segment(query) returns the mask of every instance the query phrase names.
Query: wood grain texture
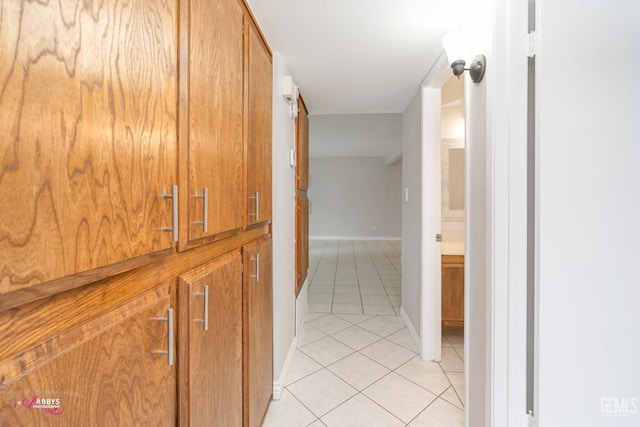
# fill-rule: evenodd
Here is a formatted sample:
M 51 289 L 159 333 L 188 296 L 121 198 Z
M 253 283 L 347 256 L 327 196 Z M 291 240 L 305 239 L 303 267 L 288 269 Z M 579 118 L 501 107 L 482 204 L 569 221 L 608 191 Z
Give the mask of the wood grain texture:
M 181 274 L 252 241 L 269 232 L 269 228 L 265 226 L 222 241 L 199 247 L 183 253 L 177 253 L 159 263 L 150 265 L 76 289 L 0 312 L 0 385 L 14 381 L 29 373 L 34 363 L 29 356 L 30 350 L 76 326 L 117 308 L 144 293 L 157 288 L 158 284 L 173 280 Z M 17 359 L 12 362 L 5 362 L 4 359 Z
M 3 131 L 0 135 L 0 242 L 0 295 L 172 247 L 171 233 L 160 230 L 172 224 L 171 200 L 159 197 L 176 182 L 176 93 L 177 69 L 176 46 L 176 2 L 151 0 L 86 2 L 75 1 L 45 2 L 6 0 L 0 6 L 0 121 Z
M 1 389 L 0 416 L 0 425 L 26 425 L 79 426 L 102 425 L 143 426 L 176 425 L 175 367 L 168 365 L 166 355 L 153 353 L 168 348 L 168 323 L 153 318 L 166 317 L 171 300 L 169 294 L 159 295 L 152 291 L 150 296 L 143 296 L 140 307 L 126 306 L 120 309 L 117 316 L 110 315 L 109 321 L 120 318 L 103 331 L 71 346 L 67 350 L 27 376 Z M 29 408 L 17 403 L 35 396 L 46 398 L 59 398 L 64 411 L 61 415 L 49 414 L 41 409 Z
M 247 51 L 245 71 L 247 103 L 245 116 L 246 126 L 245 150 L 246 156 L 246 201 L 245 224 L 250 225 L 270 221 L 272 217 L 272 80 L 272 68 L 271 55 L 253 25 L 249 23 L 245 24 L 246 47 Z M 250 215 L 256 212 L 256 200 L 249 199 L 259 192 L 258 215 Z
M 179 366 L 179 425 L 184 426 L 240 426 L 242 422 L 243 399 L 242 366 L 242 259 L 239 249 L 223 256 L 180 276 L 179 289 L 180 319 L 179 336 L 180 355 Z M 209 286 L 209 328 L 206 332 L 201 321 L 204 317 L 204 286 Z
M 273 387 L 273 292 L 272 269 L 272 242 L 270 236 L 258 240 L 243 247 L 244 277 L 243 297 L 244 375 L 244 427 L 259 427 L 262 423 L 271 399 Z M 251 276 L 256 274 L 259 267 L 259 279 Z M 259 254 L 259 262 L 255 261 Z
M 189 34 L 181 34 L 181 49 L 188 51 L 188 57 L 181 59 L 181 90 L 189 92 L 180 98 L 180 129 L 182 141 L 187 141 L 181 146 L 180 159 L 181 186 L 186 190 L 181 196 L 182 218 L 180 248 L 187 248 L 191 241 L 242 228 L 243 183 L 243 11 L 237 0 L 221 0 L 213 2 L 205 0 L 190 0 L 182 3 L 182 12 L 187 15 L 188 25 L 181 28 Z M 195 197 L 202 194 L 206 186 L 209 191 L 208 218 L 208 232 L 204 233 L 202 222 L 204 218 L 204 199 Z
M 301 95 L 298 99 L 298 104 L 299 112 L 296 121 L 296 150 L 297 154 L 296 169 L 296 227 L 295 231 L 296 235 L 296 279 L 295 296 L 297 297 L 306 279 L 308 270 L 309 216 L 309 202 L 307 192 L 309 185 L 309 171 L 308 167 L 309 161 L 309 126 L 308 113 L 304 102 Z
M 307 277 L 309 261 L 309 202 L 306 191 L 298 190 L 296 197 L 296 283 L 295 296 L 297 297 Z
M 442 303 L 441 313 L 442 319 L 442 323 L 447 326 L 464 326 L 464 256 L 460 255 L 442 255 L 441 269 L 442 269 L 441 277 L 442 289 L 441 295 Z
M 150 254 L 128 259 L 118 263 L 96 268 L 88 271 L 66 276 L 43 283 L 33 285 L 29 287 L 18 289 L 3 295 L 0 299 L 0 312 L 24 304 L 41 299 L 122 273 L 156 262 L 161 262 L 164 258 L 170 256 L 174 251 L 173 247 L 162 251 L 155 252 Z
M 306 106 L 301 96 L 298 99 L 298 108 L 299 110 L 296 122 L 296 181 L 297 189 L 302 190 L 307 190 L 309 187 L 309 121 Z

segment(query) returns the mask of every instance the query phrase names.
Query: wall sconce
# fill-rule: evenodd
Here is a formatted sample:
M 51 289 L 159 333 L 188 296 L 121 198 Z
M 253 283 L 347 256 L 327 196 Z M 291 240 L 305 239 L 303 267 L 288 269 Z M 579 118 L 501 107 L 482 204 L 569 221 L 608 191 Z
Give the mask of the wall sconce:
M 470 57 L 469 52 L 468 40 L 465 34 L 460 30 L 456 30 L 446 35 L 443 39 L 443 45 L 449 62 L 452 68 L 453 74 L 459 78 L 465 70 L 469 70 L 469 75 L 474 83 L 479 83 L 482 79 L 484 75 L 486 66 L 486 57 L 481 54 L 476 56 L 471 62 L 469 68 L 465 68 L 466 60 Z

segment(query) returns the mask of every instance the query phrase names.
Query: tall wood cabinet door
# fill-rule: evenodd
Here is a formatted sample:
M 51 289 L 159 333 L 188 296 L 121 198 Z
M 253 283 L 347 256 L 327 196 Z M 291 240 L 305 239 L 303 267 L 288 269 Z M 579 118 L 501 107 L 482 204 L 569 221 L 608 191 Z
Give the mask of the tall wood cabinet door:
M 301 190 L 305 190 L 309 188 L 309 124 L 308 113 L 305 105 L 301 97 L 298 100 L 298 111 L 296 137 L 296 173 L 297 189 Z
M 18 357 L 28 359 L 29 355 L 37 358 L 44 354 L 50 355 L 50 361 L 14 382 L 5 376 L 0 377 L 9 384 L 0 385 L 0 426 L 25 426 L 175 426 L 177 408 L 175 374 L 175 365 L 171 365 L 169 359 L 174 357 L 172 331 L 169 322 L 173 320 L 169 294 L 159 291 L 152 291 L 117 309 L 56 337 Z M 21 366 L 28 366 L 27 360 L 19 360 Z
M 300 191 L 296 198 L 296 272 L 296 290 L 295 295 L 297 297 L 307 277 L 309 258 L 309 201 L 305 192 Z
M 180 311 L 179 336 L 179 379 L 179 395 L 180 399 L 179 416 L 181 426 L 238 426 L 242 424 L 242 260 L 239 249 L 204 265 L 180 277 L 179 290 Z
M 460 255 L 442 255 L 441 270 L 441 280 L 442 286 L 441 299 L 442 303 L 441 308 L 441 313 L 442 323 L 447 326 L 464 326 L 464 256 Z
M 2 50 L 0 72 L 0 207 L 0 295 L 42 284 L 49 281 L 107 266 L 126 260 L 173 247 L 171 199 L 161 196 L 171 194 L 176 178 L 176 103 L 177 65 L 176 44 L 177 2 L 110 0 L 92 3 L 92 7 L 61 7 L 60 2 L 4 2 L 0 26 Z M 43 287 L 37 291 L 39 296 L 48 295 Z
M 246 123 L 247 130 L 246 143 L 246 188 L 247 193 L 245 203 L 246 220 L 245 225 L 250 225 L 270 221 L 272 217 L 272 72 L 271 55 L 254 27 L 247 21 L 246 26 L 246 82 L 247 100 Z
M 181 37 L 181 62 L 187 70 L 181 75 L 180 88 L 180 138 L 180 169 L 182 188 L 180 192 L 180 248 L 193 246 L 203 239 L 221 237 L 242 229 L 243 221 L 243 12 L 237 0 L 188 0 L 181 3 L 181 28 L 189 34 Z
M 272 279 L 272 246 L 271 237 L 243 246 L 244 270 L 244 294 L 243 298 L 244 316 L 244 427 L 257 427 L 261 425 L 272 395 L 273 385 L 273 302 Z

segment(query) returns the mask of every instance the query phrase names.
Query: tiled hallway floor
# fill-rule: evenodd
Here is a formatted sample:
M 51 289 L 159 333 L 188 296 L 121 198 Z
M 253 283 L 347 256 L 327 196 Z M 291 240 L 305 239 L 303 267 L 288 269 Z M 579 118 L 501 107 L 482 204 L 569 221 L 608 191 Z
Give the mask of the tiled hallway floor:
M 442 336 L 442 362 L 424 362 L 419 357 L 409 333 L 398 314 L 400 302 L 399 242 L 315 241 L 311 248 L 311 284 L 309 298 L 311 313 L 297 341 L 298 347 L 291 363 L 281 400 L 271 402 L 264 425 L 270 427 L 337 426 L 354 427 L 430 426 L 464 426 L 464 396 L 463 329 L 446 329 Z M 353 295 L 351 302 L 341 302 L 340 295 Z M 329 295 L 325 302 L 312 299 L 315 295 Z M 379 294 L 370 294 L 366 288 L 375 288 Z M 338 292 L 342 287 L 349 288 L 351 293 Z M 316 286 L 327 291 L 313 293 Z M 367 295 L 380 296 L 374 302 Z M 330 284 L 330 270 L 333 270 L 333 282 Z
M 309 306 L 310 312 L 354 314 L 399 315 L 401 299 L 401 241 L 337 241 L 315 240 L 310 242 L 309 257 Z

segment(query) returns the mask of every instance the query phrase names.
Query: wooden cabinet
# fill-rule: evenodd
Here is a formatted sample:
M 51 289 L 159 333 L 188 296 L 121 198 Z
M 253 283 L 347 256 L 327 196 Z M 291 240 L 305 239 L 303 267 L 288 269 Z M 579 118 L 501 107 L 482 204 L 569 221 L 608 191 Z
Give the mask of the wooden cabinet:
M 308 256 L 309 246 L 309 201 L 308 197 L 309 177 L 308 159 L 309 155 L 309 123 L 307 109 L 301 96 L 298 100 L 299 113 L 296 122 L 296 150 L 297 154 L 296 171 L 296 225 L 295 229 L 296 241 L 296 283 L 295 296 L 297 297 L 307 277 L 309 260 Z
M 298 97 L 298 109 L 299 111 L 296 123 L 296 155 L 297 159 L 296 164 L 296 179 L 297 189 L 302 190 L 307 190 L 309 187 L 309 122 L 307 109 L 302 97 Z
M 188 34 L 181 34 L 181 64 L 186 70 L 180 77 L 180 139 L 184 142 L 180 146 L 180 247 L 185 248 L 202 242 L 203 238 L 223 237 L 242 228 L 243 221 L 243 10 L 237 0 L 220 0 L 213 2 L 205 0 L 188 0 L 181 3 L 181 29 Z
M 441 294 L 442 302 L 441 313 L 443 326 L 464 326 L 464 255 L 442 255 L 441 270 L 442 270 L 441 279 Z
M 162 194 L 169 194 L 176 181 L 176 101 L 177 63 L 176 44 L 177 2 L 111 0 L 69 10 L 66 16 L 58 2 L 24 2 L 5 10 L 0 22 L 2 37 L 2 82 L 0 95 L 0 206 L 0 301 L 11 292 L 33 288 L 22 293 L 23 300 L 50 295 L 62 287 L 49 282 L 68 276 L 84 277 L 85 283 L 89 275 L 79 273 L 102 267 L 109 267 L 100 277 L 117 272 L 113 264 L 127 260 L 128 268 L 151 261 L 151 257 L 140 258 L 172 247 L 172 202 Z
M 296 297 L 297 297 L 307 277 L 309 261 L 309 201 L 305 194 L 296 196 L 296 281 Z
M 273 385 L 273 298 L 272 275 L 272 244 L 270 236 L 243 246 L 244 272 L 243 316 L 244 322 L 244 427 L 257 427 L 261 425 L 272 395 Z
M 272 72 L 271 53 L 243 0 L 134 1 L 109 0 L 86 7 L 60 7 L 60 2 L 13 2 L 0 17 L 2 56 L 0 100 L 0 202 L 0 350 L 0 425 L 260 425 L 269 402 L 273 385 L 271 217 Z M 38 397 L 52 407 L 41 409 Z
M 139 425 L 174 426 L 176 419 L 175 366 L 168 362 L 174 355 L 170 298 L 167 285 L 145 294 L 115 309 L 42 342 L 11 358 L 0 363 L 1 379 L 0 425 L 60 425 L 79 426 L 102 425 Z M 42 335 L 47 333 L 46 318 L 42 318 L 41 327 L 33 325 L 30 333 Z M 50 408 L 38 408 L 36 399 L 50 399 Z M 19 371 L 28 369 L 25 376 Z M 46 313 L 45 308 L 41 308 L 42 314 Z M 85 301 L 78 301 L 81 306 Z
M 179 414 L 181 426 L 240 426 L 242 422 L 243 399 L 242 366 L 242 261 L 240 250 L 236 250 L 181 276 L 179 282 L 179 336 Z
M 245 115 L 246 137 L 246 181 L 245 226 L 271 221 L 272 215 L 272 77 L 272 68 L 271 55 L 254 26 L 247 20 L 245 24 L 245 41 L 246 63 L 245 74 L 247 99 Z

